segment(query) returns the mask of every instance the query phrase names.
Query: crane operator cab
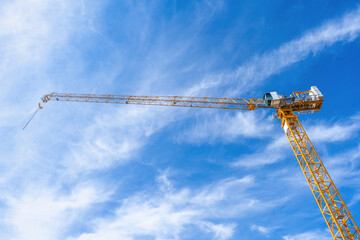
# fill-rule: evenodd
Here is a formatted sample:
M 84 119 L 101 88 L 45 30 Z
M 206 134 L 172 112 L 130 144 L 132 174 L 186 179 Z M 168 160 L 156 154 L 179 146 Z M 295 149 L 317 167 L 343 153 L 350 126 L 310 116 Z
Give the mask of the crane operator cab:
M 268 106 L 279 106 L 280 102 L 281 96 L 278 95 L 277 92 L 268 92 L 270 93 L 265 93 L 264 96 L 265 105 Z

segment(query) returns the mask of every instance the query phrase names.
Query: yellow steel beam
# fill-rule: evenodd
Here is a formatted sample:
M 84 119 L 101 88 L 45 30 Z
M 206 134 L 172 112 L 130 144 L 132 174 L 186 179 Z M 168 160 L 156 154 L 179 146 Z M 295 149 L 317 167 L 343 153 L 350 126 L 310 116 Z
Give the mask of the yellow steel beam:
M 309 185 L 334 239 L 342 239 L 347 240 L 360 239 L 360 232 L 358 227 L 355 222 L 335 185 L 322 162 L 310 140 L 297 117 L 290 109 L 278 109 L 277 113 L 282 122 L 282 126 Z
M 43 103 L 50 101 L 64 101 L 83 102 L 104 103 L 127 104 L 148 105 L 169 106 L 184 107 L 207 108 L 232 109 L 237 110 L 254 110 L 258 108 L 273 108 L 271 107 L 265 106 L 263 99 L 251 99 L 229 98 L 201 97 L 170 96 L 144 96 L 122 95 L 113 95 L 91 94 L 58 93 L 52 93 L 44 96 L 42 99 Z

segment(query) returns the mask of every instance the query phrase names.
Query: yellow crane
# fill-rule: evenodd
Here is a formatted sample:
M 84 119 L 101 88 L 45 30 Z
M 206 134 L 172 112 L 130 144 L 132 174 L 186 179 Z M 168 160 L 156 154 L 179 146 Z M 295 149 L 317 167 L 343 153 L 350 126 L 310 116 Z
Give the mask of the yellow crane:
M 281 125 L 285 133 L 320 209 L 334 239 L 344 239 L 348 240 L 352 239 L 356 239 L 360 240 L 360 231 L 335 185 L 317 153 L 314 147 L 295 113 L 311 113 L 319 111 L 323 102 L 323 94 L 314 86 L 308 91 L 294 92 L 288 97 L 280 95 L 276 92 L 265 93 L 263 98 L 250 99 L 230 98 L 196 97 L 172 96 L 143 96 L 121 95 L 84 94 L 62 93 L 53 93 L 45 95 L 42 99 L 43 104 L 49 101 L 61 101 L 84 102 L 126 104 L 151 105 L 183 107 L 208 108 L 243 110 L 253 110 L 261 108 L 269 108 L 276 109 L 275 117 L 281 120 Z M 39 108 L 42 108 L 39 103 Z

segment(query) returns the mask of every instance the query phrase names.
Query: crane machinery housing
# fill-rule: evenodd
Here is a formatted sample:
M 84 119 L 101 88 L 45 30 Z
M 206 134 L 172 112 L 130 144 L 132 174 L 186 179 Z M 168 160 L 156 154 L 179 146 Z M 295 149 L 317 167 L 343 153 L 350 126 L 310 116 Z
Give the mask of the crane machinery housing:
M 360 240 L 360 231 L 334 183 L 300 122 L 296 114 L 307 113 L 313 113 L 319 111 L 323 102 L 323 96 L 317 87 L 313 86 L 309 91 L 293 92 L 289 97 L 280 95 L 276 92 L 265 93 L 263 98 L 246 99 L 236 98 L 192 97 L 176 96 L 144 96 L 122 95 L 86 94 L 62 93 L 53 93 L 45 95 L 42 99 L 43 104 L 49 101 L 61 101 L 84 102 L 126 104 L 151 105 L 183 107 L 210 108 L 242 110 L 253 110 L 263 108 L 277 109 L 274 117 L 281 120 L 281 125 L 290 144 L 324 218 L 334 240 L 342 239 L 351 240 L 355 239 Z M 42 109 L 40 103 L 38 108 Z

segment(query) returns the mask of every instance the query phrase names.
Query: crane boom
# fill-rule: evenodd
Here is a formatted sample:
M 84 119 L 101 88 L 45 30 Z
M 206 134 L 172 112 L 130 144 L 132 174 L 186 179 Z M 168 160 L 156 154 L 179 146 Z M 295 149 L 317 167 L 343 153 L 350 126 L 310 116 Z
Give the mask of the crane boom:
M 84 102 L 103 103 L 126 104 L 149 105 L 169 106 L 184 107 L 209 108 L 244 110 L 253 110 L 259 108 L 274 108 L 270 106 L 266 106 L 263 99 L 251 99 L 229 98 L 200 97 L 171 96 L 144 96 L 122 95 L 87 94 L 61 93 L 52 93 L 44 96 L 42 100 L 44 103 L 48 101 L 65 101 Z
M 86 94 L 62 93 L 53 93 L 45 95 L 41 100 L 45 103 L 49 101 L 64 101 L 83 102 L 104 103 L 127 104 L 150 105 L 205 108 L 211 108 L 241 110 L 253 110 L 261 108 L 271 108 L 276 109 L 276 118 L 281 119 L 281 126 L 284 130 L 286 135 L 319 207 L 332 235 L 335 240 L 342 239 L 351 240 L 355 239 L 360 240 L 360 231 L 335 185 L 301 124 L 297 117 L 294 113 L 311 113 L 319 111 L 323 102 L 323 96 L 317 87 L 311 87 L 310 91 L 294 92 L 288 97 L 279 95 L 275 92 L 266 93 L 262 99 L 258 98 L 251 99 L 229 98 L 199 97 L 169 96 L 144 96 L 122 95 Z

